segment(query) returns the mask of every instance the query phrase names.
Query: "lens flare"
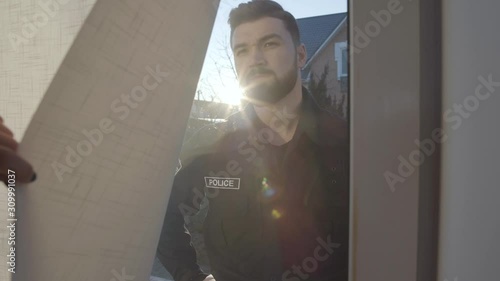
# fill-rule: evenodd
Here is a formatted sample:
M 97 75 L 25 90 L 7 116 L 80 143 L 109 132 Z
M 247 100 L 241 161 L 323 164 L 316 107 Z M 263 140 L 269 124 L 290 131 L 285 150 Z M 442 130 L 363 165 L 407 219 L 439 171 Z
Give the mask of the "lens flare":
M 272 217 L 275 219 L 278 219 L 282 217 L 282 215 L 278 210 L 274 209 L 273 208 L 271 215 L 272 213 Z
M 268 180 L 265 176 L 262 181 L 262 187 L 261 191 L 263 196 L 269 198 L 275 195 L 276 194 L 276 190 L 271 187 L 268 182 Z

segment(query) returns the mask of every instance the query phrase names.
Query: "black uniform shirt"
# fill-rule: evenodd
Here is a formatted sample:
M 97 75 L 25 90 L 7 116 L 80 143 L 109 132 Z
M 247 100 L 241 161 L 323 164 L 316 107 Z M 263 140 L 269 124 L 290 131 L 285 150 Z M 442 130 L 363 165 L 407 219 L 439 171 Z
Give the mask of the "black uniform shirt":
M 267 141 L 273 137 L 270 129 L 262 123 L 251 106 L 229 118 L 227 122 L 208 127 L 200 131 L 182 153 L 182 168 L 175 178 L 158 248 L 158 257 L 176 281 L 185 280 L 204 280 L 204 275 L 196 263 L 196 254 L 190 243 L 190 236 L 184 225 L 183 215 L 190 215 L 197 211 L 204 195 L 209 199 L 209 208 L 203 231 L 207 252 L 214 277 L 217 281 L 258 280 L 324 280 L 347 281 L 348 226 L 348 210 L 349 204 L 347 127 L 344 121 L 318 107 L 304 88 L 299 122 L 292 140 L 281 146 L 274 146 Z M 276 113 L 277 119 L 284 122 L 291 117 L 287 111 Z

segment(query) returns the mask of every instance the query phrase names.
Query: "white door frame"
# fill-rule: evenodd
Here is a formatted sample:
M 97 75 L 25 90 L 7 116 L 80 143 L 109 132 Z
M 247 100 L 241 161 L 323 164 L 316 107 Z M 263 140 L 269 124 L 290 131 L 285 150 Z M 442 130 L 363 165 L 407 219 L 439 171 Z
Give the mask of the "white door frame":
M 436 242 L 440 154 L 439 143 L 434 142 L 434 151 L 424 156 L 421 166 L 418 158 L 420 154 L 415 140 L 432 139 L 432 133 L 440 124 L 440 1 L 384 0 L 350 0 L 349 18 L 351 64 L 350 62 L 351 178 L 351 238 L 350 253 L 351 281 L 412 281 L 435 280 Z M 386 177 L 390 175 L 395 184 L 389 184 Z M 398 171 L 399 166 L 408 166 L 406 170 Z

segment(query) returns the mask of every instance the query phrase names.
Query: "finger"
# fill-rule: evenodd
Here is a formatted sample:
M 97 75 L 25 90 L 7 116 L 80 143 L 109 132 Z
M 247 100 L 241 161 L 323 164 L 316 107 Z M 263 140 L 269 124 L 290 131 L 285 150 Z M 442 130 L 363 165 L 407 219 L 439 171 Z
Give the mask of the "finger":
M 9 169 L 14 172 L 16 177 L 16 181 L 21 182 L 27 183 L 31 181 L 34 175 L 34 171 L 32 166 L 27 161 L 22 158 L 15 152 L 5 147 L 0 147 L 0 170 L 2 173 L 0 180 L 5 182 L 7 179 L 6 175 Z
M 5 185 L 6 186 L 10 185 L 8 183 L 8 176 L 7 172 L 9 171 L 4 171 L 2 168 L 0 171 L 0 181 L 2 181 Z
M 18 143 L 10 136 L 4 133 L 5 132 L 0 132 L 0 146 L 3 146 L 8 148 L 14 151 L 17 151 L 18 145 Z
M 11 136 L 13 136 L 13 132 L 2 123 L 0 123 L 0 132 L 3 132 Z
M 3 119 L 0 115 L 0 123 L 3 123 Z

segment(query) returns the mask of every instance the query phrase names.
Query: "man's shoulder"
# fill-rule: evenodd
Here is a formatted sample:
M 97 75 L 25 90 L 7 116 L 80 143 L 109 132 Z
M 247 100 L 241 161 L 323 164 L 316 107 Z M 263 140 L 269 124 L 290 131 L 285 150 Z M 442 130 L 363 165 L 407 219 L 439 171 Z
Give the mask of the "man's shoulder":
M 349 125 L 347 120 L 341 117 L 335 113 L 324 109 L 319 109 L 317 113 L 317 118 L 319 133 L 319 137 L 321 141 L 324 145 L 339 147 L 343 147 L 348 146 L 349 140 Z
M 348 131 L 348 124 L 347 120 L 343 118 L 332 112 L 324 110 L 324 112 L 320 117 L 320 123 L 324 128 L 326 131 L 330 132 L 334 132 L 338 133 L 338 138 L 344 141 L 347 137 Z
M 204 150 L 208 153 L 216 148 L 222 139 L 227 133 L 227 121 L 206 125 L 199 129 L 188 139 L 184 142 L 182 147 L 181 154 L 189 153 L 193 151 L 200 150 Z
M 305 119 L 312 121 L 311 124 L 318 131 L 316 136 L 319 144 L 327 146 L 345 146 L 349 141 L 349 128 L 347 120 L 336 113 L 321 106 L 307 89 L 303 87 L 303 107 L 306 113 L 307 118 Z
M 208 155 L 225 151 L 235 147 L 235 143 L 238 139 L 238 133 L 246 129 L 246 121 L 244 117 L 244 113 L 240 111 L 230 116 L 224 121 L 206 125 L 198 130 L 197 132 L 184 143 L 181 152 L 181 157 L 185 159 L 190 159 L 204 155 Z

